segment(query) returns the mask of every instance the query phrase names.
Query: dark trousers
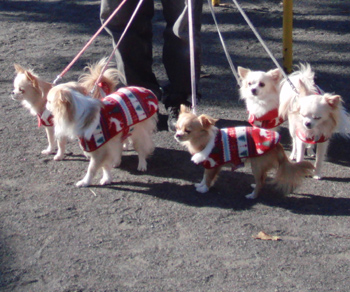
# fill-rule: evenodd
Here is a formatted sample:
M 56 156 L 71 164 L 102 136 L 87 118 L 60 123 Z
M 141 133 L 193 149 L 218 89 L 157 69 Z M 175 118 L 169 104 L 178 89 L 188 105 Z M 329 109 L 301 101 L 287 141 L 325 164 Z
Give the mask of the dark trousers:
M 191 93 L 190 59 L 188 33 L 188 22 L 187 5 L 185 0 L 162 0 L 163 13 L 166 25 L 163 35 L 164 39 L 163 54 L 163 62 L 169 81 L 168 92 L 165 98 L 164 102 L 166 106 L 177 106 L 185 101 Z M 160 91 L 158 83 L 152 69 L 152 63 L 153 59 L 152 52 L 152 20 L 154 13 L 154 0 L 144 0 L 140 9 L 123 39 L 120 44 L 116 54 L 117 67 L 125 76 L 127 81 L 127 85 L 133 85 L 142 86 L 150 89 L 160 96 Z M 127 0 L 121 9 L 105 28 L 113 38 L 113 45 L 116 45 L 139 1 L 137 0 Z M 198 83 L 200 71 L 200 56 L 201 52 L 200 37 L 202 8 L 203 0 L 193 0 L 193 11 L 194 34 L 195 44 L 195 56 L 196 80 Z M 100 14 L 101 20 L 103 23 L 119 4 L 121 0 L 102 0 Z

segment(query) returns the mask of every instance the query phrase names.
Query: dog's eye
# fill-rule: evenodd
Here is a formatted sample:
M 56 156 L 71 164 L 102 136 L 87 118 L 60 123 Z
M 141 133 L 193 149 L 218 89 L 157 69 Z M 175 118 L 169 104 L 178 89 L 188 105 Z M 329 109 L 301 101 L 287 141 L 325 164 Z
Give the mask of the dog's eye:
M 264 87 L 265 85 L 265 83 L 261 82 L 259 84 L 260 87 Z
M 322 118 L 320 117 L 314 117 L 315 120 L 320 120 Z
M 191 132 L 190 130 L 186 129 L 185 128 L 185 133 L 188 134 L 192 133 Z
M 25 92 L 24 89 L 20 88 L 19 91 L 19 92 L 23 94 Z

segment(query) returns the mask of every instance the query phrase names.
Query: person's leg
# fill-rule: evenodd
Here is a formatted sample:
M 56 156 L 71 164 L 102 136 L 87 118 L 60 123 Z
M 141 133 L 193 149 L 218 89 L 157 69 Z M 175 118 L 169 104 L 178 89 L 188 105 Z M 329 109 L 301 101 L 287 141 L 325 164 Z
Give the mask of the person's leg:
M 152 18 L 154 14 L 154 5 L 153 0 L 144 0 L 142 5 L 139 10 L 132 23 L 116 51 L 117 68 L 124 74 L 128 85 L 142 86 L 151 90 L 160 98 L 161 94 L 158 83 L 155 76 L 152 71 L 152 64 L 153 60 L 152 51 Z M 106 30 L 113 38 L 113 47 L 117 44 L 139 1 L 137 0 L 128 0 L 112 20 L 106 25 Z M 104 23 L 122 1 L 120 0 L 101 0 L 101 7 L 100 14 L 101 22 Z
M 183 0 L 162 0 L 164 17 L 166 22 L 166 27 L 164 31 L 163 61 L 169 80 L 169 84 L 165 89 L 163 101 L 169 113 L 168 125 L 170 130 L 174 130 L 174 125 L 176 121 L 180 104 L 191 105 L 187 100 L 191 95 L 191 82 L 190 59 L 190 50 L 189 45 L 187 3 Z M 195 0 L 193 4 L 193 14 L 194 34 L 195 54 L 196 84 L 198 84 L 200 73 L 200 64 L 201 48 L 200 37 L 201 21 L 203 0 Z

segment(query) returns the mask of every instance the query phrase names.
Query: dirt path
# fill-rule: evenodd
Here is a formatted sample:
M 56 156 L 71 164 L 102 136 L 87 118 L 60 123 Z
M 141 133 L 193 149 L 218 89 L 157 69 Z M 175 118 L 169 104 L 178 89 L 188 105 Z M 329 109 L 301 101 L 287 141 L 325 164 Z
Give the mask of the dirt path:
M 325 178 L 319 182 L 309 178 L 296 193 L 283 197 L 269 186 L 265 187 L 260 198 L 255 201 L 247 201 L 243 196 L 250 192 L 253 179 L 249 169 L 241 169 L 234 173 L 223 171 L 214 189 L 202 196 L 194 191 L 193 183 L 201 180 L 202 168 L 190 162 L 190 156 L 161 125 L 155 137 L 157 148 L 149 163 L 149 171 L 141 174 L 136 171 L 137 159 L 134 152 L 125 153 L 121 167 L 114 171 L 114 182 L 111 186 L 79 189 L 73 185 L 83 176 L 88 164 L 75 141 L 68 143 L 69 154 L 64 161 L 56 162 L 40 153 L 47 143 L 42 129 L 37 129 L 36 118 L 20 105 L 9 98 L 14 75 L 13 62 L 30 67 L 48 81 L 53 81 L 99 27 L 98 10 L 100 1 L 0 1 L 0 59 L 1 63 L 0 92 L 0 189 L 0 291 L 185 291 L 318 291 L 349 291 L 350 234 L 349 229 L 350 201 L 350 151 L 349 142 L 339 137 L 332 139 L 325 168 Z M 303 1 L 295 1 L 294 62 L 310 62 L 317 74 L 317 82 L 324 90 L 342 95 L 349 111 L 350 107 L 349 87 L 350 65 L 349 45 L 350 37 L 350 3 L 346 1 Z M 246 115 L 243 103 L 239 101 L 236 83 L 224 55 L 206 4 L 203 19 L 203 72 L 207 76 L 201 80 L 202 101 L 198 110 L 220 118 L 219 126 L 245 124 Z M 235 64 L 254 69 L 267 70 L 275 67 L 230 1 L 222 1 L 225 6 L 215 8 L 220 25 Z M 239 1 L 275 56 L 281 61 L 282 7 L 279 1 L 262 1 Z M 107 35 L 103 33 L 67 75 L 64 80 L 75 80 L 87 63 L 96 61 L 110 53 L 111 43 Z M 164 26 L 160 2 L 156 0 L 154 67 L 160 82 L 166 81 L 161 61 L 161 31 Z M 261 231 L 280 237 L 282 241 L 264 241 L 253 238 Z M 283 145 L 289 150 L 289 137 L 286 124 L 282 129 Z

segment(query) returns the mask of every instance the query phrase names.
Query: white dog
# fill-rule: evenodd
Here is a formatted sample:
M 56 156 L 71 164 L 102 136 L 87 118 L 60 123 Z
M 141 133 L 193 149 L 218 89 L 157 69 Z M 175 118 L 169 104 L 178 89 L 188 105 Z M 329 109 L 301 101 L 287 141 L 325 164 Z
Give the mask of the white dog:
M 245 102 L 249 117 L 248 121 L 253 126 L 266 129 L 274 129 L 285 121 L 278 116 L 279 98 L 280 82 L 282 79 L 282 72 L 278 69 L 271 70 L 267 72 L 259 71 L 254 71 L 242 67 L 238 67 L 238 73 L 241 79 L 242 83 L 240 90 L 240 96 Z
M 305 148 L 308 145 L 317 145 L 314 179 L 321 179 L 321 170 L 331 136 L 337 132 L 347 135 L 350 131 L 350 122 L 349 117 L 342 105 L 342 101 L 341 96 L 325 93 L 316 86 L 314 80 L 314 73 L 309 64 L 299 66 L 300 70 L 289 76 L 290 80 L 294 86 L 294 88 L 285 80 L 281 83 L 280 102 L 279 113 L 283 118 L 288 117 L 290 134 L 291 134 L 293 146 L 290 158 L 301 162 L 304 158 Z

